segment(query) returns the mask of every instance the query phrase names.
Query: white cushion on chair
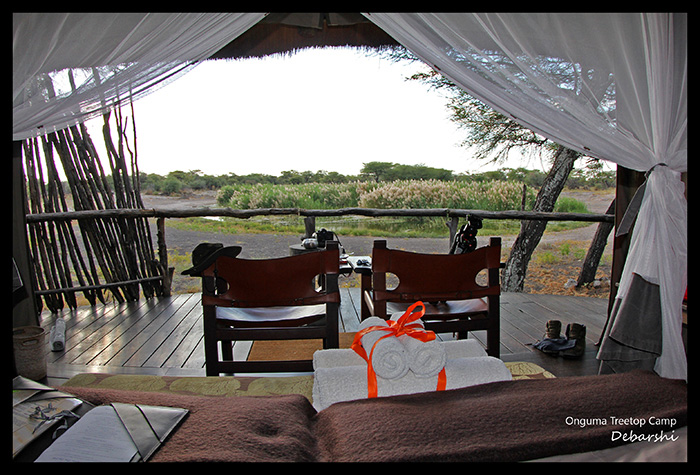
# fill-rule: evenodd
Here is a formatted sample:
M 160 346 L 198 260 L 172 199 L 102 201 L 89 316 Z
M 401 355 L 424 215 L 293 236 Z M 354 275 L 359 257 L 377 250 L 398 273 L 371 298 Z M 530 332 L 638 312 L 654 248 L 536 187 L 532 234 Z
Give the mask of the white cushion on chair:
M 216 307 L 216 318 L 222 320 L 246 322 L 252 323 L 257 322 L 281 322 L 316 317 L 320 318 L 325 316 L 326 310 L 325 304 L 317 304 L 319 305 L 296 306 L 286 306 L 257 308 Z
M 450 314 L 471 314 L 484 313 L 488 311 L 488 304 L 486 298 L 476 298 L 478 299 L 458 300 L 443 302 L 436 304 L 432 304 L 428 302 L 424 302 L 425 308 L 426 319 L 440 319 L 441 315 L 448 319 Z M 407 303 L 403 303 L 387 302 L 387 315 L 405 312 L 411 304 Z

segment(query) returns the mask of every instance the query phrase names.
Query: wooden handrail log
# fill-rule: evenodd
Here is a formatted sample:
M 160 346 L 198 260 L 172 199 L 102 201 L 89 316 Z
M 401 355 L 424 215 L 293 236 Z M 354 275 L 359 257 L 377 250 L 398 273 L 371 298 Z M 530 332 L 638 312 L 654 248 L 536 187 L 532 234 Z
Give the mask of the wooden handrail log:
M 542 212 L 510 210 L 506 211 L 495 211 L 441 208 L 419 209 L 387 209 L 365 208 L 319 209 L 279 208 L 238 209 L 226 208 L 205 208 L 181 209 L 150 208 L 146 209 L 110 209 L 44 213 L 26 214 L 27 223 L 89 219 L 138 218 L 146 217 L 165 218 L 208 217 L 231 217 L 245 219 L 256 216 L 273 215 L 291 215 L 323 217 L 355 215 L 373 217 L 465 217 L 469 215 L 487 219 L 537 220 L 555 221 L 614 222 L 614 214 Z
M 37 290 L 33 293 L 36 295 L 48 295 L 57 293 L 72 292 L 81 292 L 92 290 L 98 290 L 129 285 L 134 285 L 149 282 L 163 280 L 164 276 L 154 276 L 156 277 L 151 277 L 118 282 L 114 282 L 96 285 L 75 286 L 75 287 L 51 289 L 45 290 Z

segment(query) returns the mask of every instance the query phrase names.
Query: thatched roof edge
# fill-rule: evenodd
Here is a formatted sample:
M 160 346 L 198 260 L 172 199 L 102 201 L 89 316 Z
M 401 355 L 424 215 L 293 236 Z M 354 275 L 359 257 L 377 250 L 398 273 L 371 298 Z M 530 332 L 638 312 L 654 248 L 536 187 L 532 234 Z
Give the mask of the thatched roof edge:
M 288 19 L 285 23 L 285 18 L 274 17 L 261 21 L 210 57 L 210 59 L 234 59 L 262 57 L 277 54 L 292 54 L 297 51 L 308 48 L 337 47 L 345 46 L 376 49 L 381 49 L 399 45 L 394 39 L 380 28 L 368 21 L 333 25 L 328 23 L 326 19 L 322 16 L 319 24 L 314 26 L 303 26 L 290 24 Z

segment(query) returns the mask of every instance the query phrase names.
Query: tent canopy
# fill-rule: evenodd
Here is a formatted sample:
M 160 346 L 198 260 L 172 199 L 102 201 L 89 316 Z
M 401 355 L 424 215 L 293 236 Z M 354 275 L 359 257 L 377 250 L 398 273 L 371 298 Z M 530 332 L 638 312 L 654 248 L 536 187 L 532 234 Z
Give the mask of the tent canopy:
M 617 299 L 627 298 L 634 275 L 658 288 L 663 343 L 654 368 L 663 376 L 688 378 L 681 336 L 681 306 L 687 278 L 687 206 L 679 173 L 687 171 L 687 13 L 368 13 L 356 14 L 170 13 L 26 13 L 13 15 L 13 137 L 17 141 L 81 122 L 125 100 L 136 99 L 210 57 L 242 57 L 323 44 L 388 45 L 398 42 L 472 95 L 538 133 L 574 150 L 649 174 L 636 214 L 636 224 Z M 621 311 L 617 319 L 634 318 Z

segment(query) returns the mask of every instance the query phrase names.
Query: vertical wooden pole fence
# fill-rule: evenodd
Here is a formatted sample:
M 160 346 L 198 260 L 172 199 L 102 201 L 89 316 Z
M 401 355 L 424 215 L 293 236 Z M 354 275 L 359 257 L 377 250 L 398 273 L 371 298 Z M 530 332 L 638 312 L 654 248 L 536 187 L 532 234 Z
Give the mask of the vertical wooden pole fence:
M 30 244 L 30 252 L 38 283 L 37 299 L 41 308 L 41 298 L 50 311 L 60 311 L 66 304 L 72 309 L 78 305 L 76 294 L 80 293 L 90 305 L 108 302 L 107 291 L 116 302 L 136 301 L 142 292 L 146 298 L 170 294 L 170 280 L 167 265 L 167 250 L 160 249 L 159 260 L 155 255 L 150 228 L 146 217 L 121 217 L 117 216 L 86 220 L 65 220 L 29 222 L 27 230 Z M 95 147 L 84 125 L 75 126 L 38 138 L 26 140 L 23 145 L 28 214 L 63 213 L 71 211 L 57 165 L 60 165 L 72 198 L 72 208 L 76 211 L 143 208 L 138 185 L 138 171 L 136 149 L 129 144 L 126 121 L 118 108 L 114 120 L 116 124 L 116 143 L 113 139 L 109 113 L 104 116 L 103 133 L 111 175 L 111 180 L 105 172 Z M 132 138 L 135 144 L 135 127 Z

